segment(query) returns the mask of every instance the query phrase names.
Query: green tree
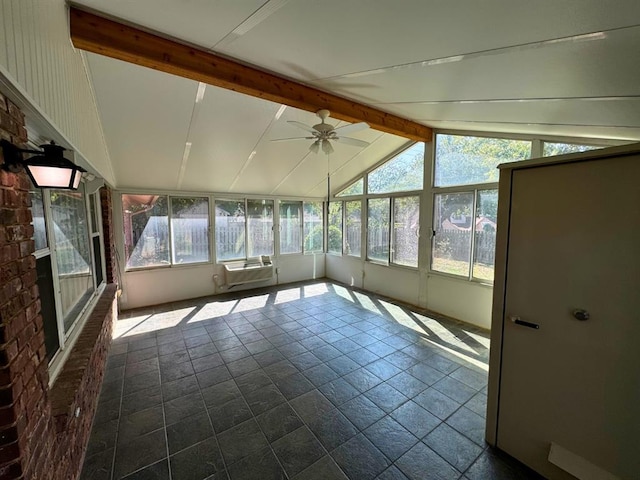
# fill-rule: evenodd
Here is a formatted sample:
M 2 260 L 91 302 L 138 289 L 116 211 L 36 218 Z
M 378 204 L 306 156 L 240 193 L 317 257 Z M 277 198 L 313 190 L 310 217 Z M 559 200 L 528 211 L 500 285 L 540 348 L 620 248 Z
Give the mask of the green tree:
M 498 171 L 496 167 L 500 164 L 530 158 L 531 152 L 531 142 L 506 139 L 462 136 L 452 135 L 438 135 L 436 142 L 436 165 L 435 186 L 443 186 L 460 185 L 498 181 Z

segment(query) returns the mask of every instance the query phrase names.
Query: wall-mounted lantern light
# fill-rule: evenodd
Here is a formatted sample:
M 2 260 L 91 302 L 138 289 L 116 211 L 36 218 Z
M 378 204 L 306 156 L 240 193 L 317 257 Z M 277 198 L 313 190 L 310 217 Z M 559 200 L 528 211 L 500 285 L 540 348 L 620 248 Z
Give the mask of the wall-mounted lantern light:
M 77 190 L 82 174 L 86 170 L 63 157 L 64 148 L 54 143 L 40 145 L 41 151 L 22 149 L 3 139 L 0 143 L 2 149 L 4 161 L 2 168 L 13 173 L 18 173 L 24 168 L 36 188 L 47 188 Z M 36 155 L 23 160 L 23 153 L 31 153 Z

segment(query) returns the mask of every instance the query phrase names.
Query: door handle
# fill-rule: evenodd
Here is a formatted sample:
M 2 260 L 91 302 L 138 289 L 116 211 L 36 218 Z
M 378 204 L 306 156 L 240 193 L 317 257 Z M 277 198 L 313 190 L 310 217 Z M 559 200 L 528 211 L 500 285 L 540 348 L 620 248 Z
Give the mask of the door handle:
M 577 320 L 584 321 L 588 320 L 590 317 L 590 315 L 588 311 L 581 309 L 576 309 L 572 311 L 572 314 Z
M 522 320 L 519 316 L 510 316 L 509 319 L 515 324 L 535 329 L 539 329 L 540 328 L 538 324 L 533 323 Z

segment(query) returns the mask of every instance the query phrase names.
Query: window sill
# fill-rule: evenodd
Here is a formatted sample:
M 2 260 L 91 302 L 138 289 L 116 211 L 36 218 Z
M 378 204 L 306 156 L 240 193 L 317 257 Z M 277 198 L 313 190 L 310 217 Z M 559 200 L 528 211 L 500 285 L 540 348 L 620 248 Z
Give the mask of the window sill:
M 444 278 L 473 285 L 475 285 L 487 288 L 493 289 L 494 284 L 489 282 L 477 279 L 469 279 L 469 278 L 437 271 L 429 270 L 428 273 L 428 277 Z
M 176 269 L 195 267 L 199 267 L 213 265 L 213 261 L 203 262 L 182 264 L 166 265 L 162 265 L 125 269 L 125 274 L 129 274 L 139 272 L 145 272 L 153 270 Z
M 419 271 L 418 267 L 404 265 L 393 263 L 388 263 L 367 259 L 366 262 L 371 265 L 374 265 L 384 267 L 392 268 L 401 270 L 405 270 L 415 272 Z

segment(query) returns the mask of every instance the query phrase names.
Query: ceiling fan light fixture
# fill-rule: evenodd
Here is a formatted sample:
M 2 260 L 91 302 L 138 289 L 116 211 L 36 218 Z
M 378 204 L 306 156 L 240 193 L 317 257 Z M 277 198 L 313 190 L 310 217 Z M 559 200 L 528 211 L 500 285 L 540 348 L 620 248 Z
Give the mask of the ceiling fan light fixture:
M 311 144 L 309 148 L 309 149 L 312 153 L 316 154 L 319 152 L 320 144 L 320 140 L 317 140 Z
M 323 141 L 322 139 L 322 151 L 326 154 L 330 154 L 334 152 L 334 150 L 329 140 L 328 139 L 324 139 Z

